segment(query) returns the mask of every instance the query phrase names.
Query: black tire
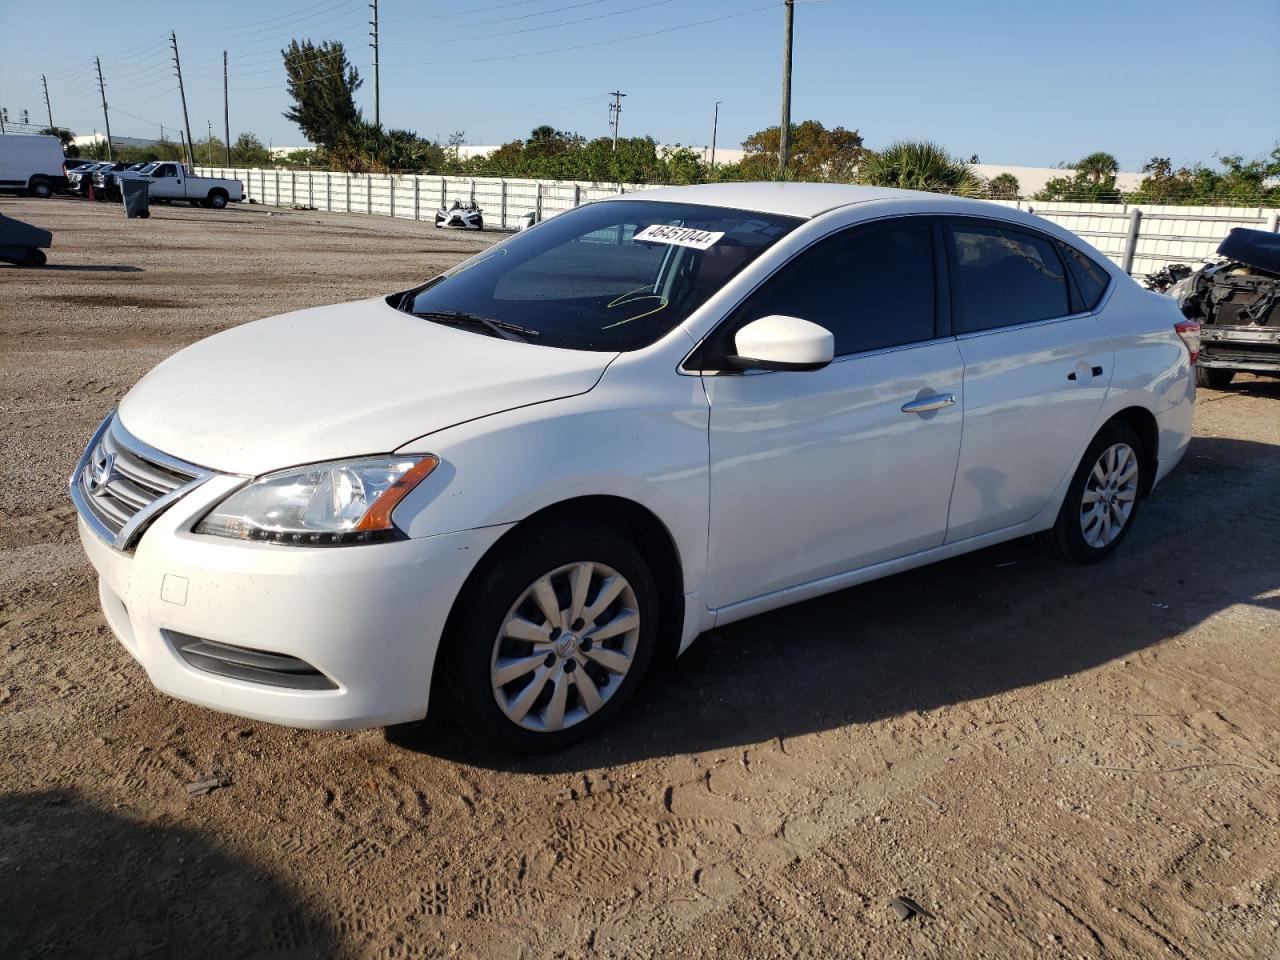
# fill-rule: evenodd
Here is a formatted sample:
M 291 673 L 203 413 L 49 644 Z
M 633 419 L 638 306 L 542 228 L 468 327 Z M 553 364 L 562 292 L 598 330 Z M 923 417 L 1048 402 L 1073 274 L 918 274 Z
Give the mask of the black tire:
M 612 721 L 641 684 L 654 655 L 659 634 L 660 602 L 657 586 L 643 556 L 630 542 L 608 528 L 548 525 L 514 537 L 472 577 L 450 616 L 441 656 L 451 713 L 466 731 L 490 748 L 509 753 L 530 754 L 560 749 L 591 735 Z M 497 702 L 490 672 L 499 633 L 510 610 L 535 581 L 554 570 L 586 561 L 604 565 L 621 575 L 631 587 L 641 619 L 631 663 L 617 687 L 594 712 L 564 728 L 553 732 L 530 730 L 509 718 Z M 585 671 L 588 654 L 578 657 Z M 576 678 L 570 696 L 578 698 Z
M 1222 390 L 1227 388 L 1231 383 L 1235 374 L 1235 370 L 1219 368 L 1209 368 L 1197 365 L 1195 369 L 1195 379 L 1198 387 Z
M 47 264 L 47 258 L 43 250 L 39 248 L 29 248 L 26 252 L 25 265 L 31 267 L 41 267 Z
M 477 218 L 477 231 L 484 231 L 484 223 L 482 218 Z
M 1108 423 L 1102 428 L 1087 449 L 1073 477 L 1053 528 L 1036 535 L 1036 542 L 1050 553 L 1062 559 L 1082 563 L 1092 563 L 1102 560 L 1116 550 L 1133 526 L 1148 482 L 1148 457 L 1139 434 L 1126 423 L 1116 420 Z M 1117 443 L 1127 444 L 1136 458 L 1135 494 L 1131 509 L 1118 533 L 1105 545 L 1097 546 L 1087 542 L 1082 525 L 1085 491 L 1091 474 L 1103 453 Z
M 218 189 L 213 189 L 208 196 L 207 201 L 209 208 L 220 210 L 225 208 L 229 200 L 229 196 L 224 190 Z
M 51 183 L 44 178 L 36 177 L 29 182 L 28 193 L 33 197 L 41 199 L 47 199 L 51 197 L 53 193 L 53 188 Z

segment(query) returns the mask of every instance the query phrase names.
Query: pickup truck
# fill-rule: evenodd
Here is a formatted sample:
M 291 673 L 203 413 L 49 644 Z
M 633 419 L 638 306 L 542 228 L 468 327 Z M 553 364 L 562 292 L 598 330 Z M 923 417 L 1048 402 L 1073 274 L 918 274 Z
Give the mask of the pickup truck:
M 194 176 L 185 164 L 174 162 L 155 162 L 135 171 L 122 171 L 114 175 L 120 179 L 141 179 L 149 181 L 149 193 L 152 200 L 164 203 L 183 199 L 192 205 L 221 209 L 231 201 L 241 201 L 243 197 L 243 187 L 239 180 Z

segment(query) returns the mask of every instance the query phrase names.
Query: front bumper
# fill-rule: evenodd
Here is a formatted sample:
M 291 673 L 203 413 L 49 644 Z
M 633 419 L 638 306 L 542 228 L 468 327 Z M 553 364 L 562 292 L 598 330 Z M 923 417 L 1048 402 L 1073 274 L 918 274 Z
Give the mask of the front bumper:
M 79 525 L 82 544 L 99 577 L 100 601 L 109 626 L 159 690 L 186 701 L 236 715 L 298 727 L 344 729 L 384 725 L 418 719 L 426 714 L 433 667 L 443 627 L 457 595 L 473 566 L 507 528 L 502 526 L 381 544 L 322 548 L 292 547 L 244 542 L 189 533 L 192 523 L 241 481 L 217 476 L 158 516 L 130 554 L 109 547 L 82 519 Z M 174 638 L 180 636 L 295 657 L 313 666 L 333 682 L 334 689 L 296 689 L 227 677 L 195 667 L 179 653 Z

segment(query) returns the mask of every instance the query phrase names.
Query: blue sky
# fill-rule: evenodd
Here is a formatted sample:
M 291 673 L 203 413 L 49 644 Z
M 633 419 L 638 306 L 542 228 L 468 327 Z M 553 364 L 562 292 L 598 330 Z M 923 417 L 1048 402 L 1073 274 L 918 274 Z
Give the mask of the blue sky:
M 983 162 L 1049 166 L 1104 148 L 1134 170 L 1153 155 L 1210 163 L 1215 152 L 1261 156 L 1280 138 L 1280 1 L 1242 0 L 1220 6 L 1191 1 L 1079 0 L 1066 4 L 1005 0 L 868 2 L 863 0 L 797 0 L 792 117 L 859 129 L 871 148 L 899 138 L 931 138 L 964 157 L 976 152 Z M 469 143 L 497 143 L 524 135 L 539 122 L 597 137 L 608 132 L 608 91 L 624 90 L 623 134 L 651 134 L 664 143 L 709 144 L 713 103 L 722 99 L 719 143 L 733 147 L 753 131 L 778 122 L 783 10 L 778 0 L 380 0 L 383 123 L 433 137 L 464 129 Z M 84 133 L 103 128 L 92 57 L 101 55 L 115 135 L 148 136 L 175 130 L 182 116 L 169 56 L 167 32 L 176 29 L 186 77 L 191 124 L 197 138 L 222 126 L 221 50 L 230 52 L 232 134 L 248 129 L 280 146 L 300 142 L 300 133 L 281 116 L 288 105 L 278 51 L 293 37 L 343 40 L 366 82 L 357 96 L 367 115 L 373 114 L 367 0 L 269 0 L 127 5 L 64 1 L 57 5 L 59 29 L 33 28 L 28 2 L 0 0 L 0 102 L 15 120 L 22 108 L 44 121 L 40 74 L 48 74 L 55 123 Z

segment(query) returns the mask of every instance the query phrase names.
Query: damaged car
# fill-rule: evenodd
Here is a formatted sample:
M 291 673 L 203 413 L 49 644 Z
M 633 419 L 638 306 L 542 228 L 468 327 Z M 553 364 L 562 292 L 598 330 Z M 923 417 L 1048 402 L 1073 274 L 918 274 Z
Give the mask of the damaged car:
M 1238 371 L 1280 376 L 1280 234 L 1235 227 L 1218 247 L 1218 257 L 1196 271 L 1177 263 L 1150 279 L 1158 284 L 1158 278 L 1175 281 L 1167 286 L 1167 294 L 1175 298 L 1185 317 L 1201 324 L 1201 347 L 1195 370 L 1197 385 L 1221 390 L 1229 385 Z

